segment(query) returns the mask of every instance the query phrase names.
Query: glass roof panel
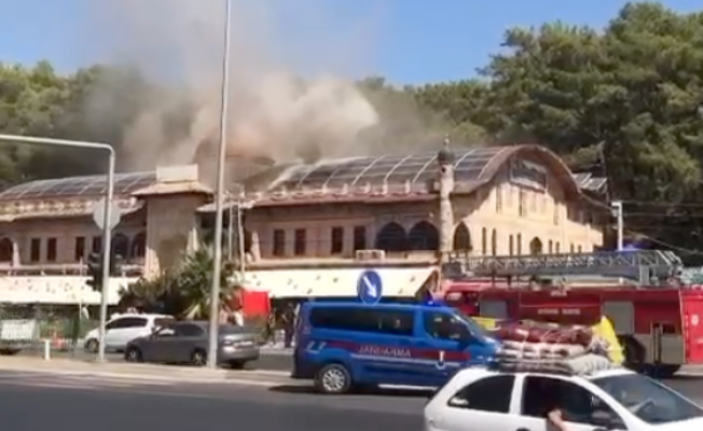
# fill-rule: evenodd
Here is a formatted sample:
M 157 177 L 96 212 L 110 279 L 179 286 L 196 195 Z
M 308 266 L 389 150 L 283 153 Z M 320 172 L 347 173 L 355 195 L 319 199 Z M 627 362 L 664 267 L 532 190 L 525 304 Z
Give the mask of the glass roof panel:
M 412 181 L 426 166 L 427 162 L 422 163 L 408 164 L 402 164 L 389 175 L 388 174 L 387 181 L 390 182 L 404 182 L 409 180 Z
M 106 175 L 97 175 L 95 176 L 87 176 L 34 181 L 12 187 L 4 192 L 0 193 L 0 199 L 4 200 L 48 197 L 63 197 L 79 195 L 92 195 L 104 193 L 107 182 Z M 153 171 L 146 173 L 115 174 L 115 191 L 117 195 L 129 193 L 143 187 L 153 184 L 156 180 L 156 175 Z
M 432 170 L 428 169 L 424 170 L 420 174 L 413 178 L 413 183 L 416 184 L 423 184 L 436 178 L 436 172 Z
M 281 184 L 286 186 L 284 187 L 289 187 L 294 186 L 297 184 L 313 170 L 313 167 L 302 166 L 293 170 L 289 177 Z
M 458 152 L 455 153 L 455 170 L 465 163 L 471 163 L 480 161 L 487 162 L 494 158 L 499 153 L 505 148 L 503 147 L 484 147 L 480 148 L 474 148 Z
M 478 180 L 480 175 L 483 171 L 483 168 L 476 169 L 468 169 L 460 171 L 455 171 L 455 181 L 471 181 Z
M 78 193 L 91 182 L 95 180 L 92 179 L 76 178 L 74 179 L 67 179 L 61 182 L 57 181 L 52 184 L 42 188 L 41 194 L 48 196 L 59 196 L 69 194 L 76 194 Z
M 350 186 L 361 186 L 368 183 L 379 184 L 385 181 L 389 183 L 403 183 L 407 181 L 424 183 L 428 180 L 434 179 L 437 172 L 436 166 L 437 154 L 435 150 L 409 154 L 399 154 L 374 157 L 361 157 L 330 161 L 311 166 L 300 166 L 294 169 L 289 178 L 282 182 L 280 186 L 293 190 L 303 187 L 308 188 L 320 188 L 324 186 L 332 188 L 339 188 L 346 184 Z M 455 151 L 455 169 L 458 180 L 476 180 L 486 165 L 504 148 L 498 147 L 485 147 Z

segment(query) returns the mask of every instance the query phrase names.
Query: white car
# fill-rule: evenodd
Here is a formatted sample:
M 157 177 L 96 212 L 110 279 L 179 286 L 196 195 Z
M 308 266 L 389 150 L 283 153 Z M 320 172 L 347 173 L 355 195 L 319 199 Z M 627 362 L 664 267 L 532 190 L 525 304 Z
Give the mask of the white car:
M 154 329 L 163 325 L 174 321 L 174 318 L 170 316 L 157 314 L 120 314 L 115 316 L 106 323 L 105 344 L 106 351 L 123 351 L 128 343 L 137 338 L 150 335 Z M 85 349 L 90 352 L 97 352 L 98 348 L 99 329 L 97 328 L 88 332 L 85 337 Z
M 588 376 L 521 372 L 510 373 L 481 368 L 469 368 L 460 371 L 444 386 L 436 392 L 426 406 L 424 412 L 424 431 L 548 431 L 554 429 L 545 419 L 547 412 L 555 407 L 560 408 L 569 431 L 703 431 L 703 409 L 679 393 L 648 377 L 620 368 L 600 371 Z

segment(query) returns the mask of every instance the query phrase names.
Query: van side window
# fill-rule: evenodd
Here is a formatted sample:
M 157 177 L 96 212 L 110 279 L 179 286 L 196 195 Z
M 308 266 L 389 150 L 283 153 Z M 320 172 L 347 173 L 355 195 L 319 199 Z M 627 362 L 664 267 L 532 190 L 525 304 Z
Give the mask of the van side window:
M 443 312 L 425 312 L 423 320 L 425 331 L 432 337 L 437 339 L 457 341 L 470 338 L 470 333 L 467 327 L 456 319 L 450 314 Z
M 413 336 L 414 320 L 414 312 L 406 310 L 382 309 L 375 309 L 356 307 L 316 307 L 311 310 L 309 320 L 311 325 L 315 328 L 379 333 L 392 335 Z

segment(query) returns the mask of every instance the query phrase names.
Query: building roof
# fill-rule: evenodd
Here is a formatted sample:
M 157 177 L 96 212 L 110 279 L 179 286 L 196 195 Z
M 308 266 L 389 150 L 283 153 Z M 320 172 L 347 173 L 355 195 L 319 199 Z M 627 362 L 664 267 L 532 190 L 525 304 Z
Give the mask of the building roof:
M 335 193 L 343 200 L 359 194 L 379 200 L 388 199 L 388 194 L 402 192 L 398 199 L 415 199 L 414 194 L 426 194 L 437 175 L 438 151 L 426 151 L 416 153 L 323 160 L 313 164 L 300 164 L 283 167 L 272 168 L 273 175 L 266 179 L 264 188 L 270 196 L 273 204 L 279 205 L 281 200 L 320 200 L 320 194 L 328 197 Z M 465 184 L 464 191 L 469 191 L 491 180 L 496 173 L 514 154 L 531 154 L 548 165 L 570 193 L 577 194 L 582 190 L 601 191 L 605 185 L 605 178 L 596 178 L 589 174 L 573 174 L 558 156 L 544 147 L 537 145 L 515 145 L 511 146 L 478 147 L 453 151 L 455 179 L 458 185 Z M 46 199 L 79 196 L 90 197 L 104 195 L 107 181 L 104 175 L 32 181 L 11 187 L 0 194 L 0 202 L 29 199 Z M 115 196 L 129 196 L 137 192 L 143 194 L 158 183 L 156 172 L 115 174 Z M 266 199 L 257 199 L 258 204 L 265 204 Z M 297 195 L 302 193 L 306 199 L 300 199 Z
M 592 192 L 599 193 L 604 192 L 607 181 L 606 177 L 595 177 L 592 173 L 586 172 L 581 173 L 574 173 L 574 179 L 581 189 L 586 190 Z
M 417 153 L 368 157 L 357 157 L 342 159 L 324 160 L 314 164 L 293 166 L 269 186 L 270 190 L 282 189 L 286 190 L 317 189 L 323 188 L 336 189 L 346 186 L 351 187 L 359 187 L 367 185 L 396 184 L 424 185 L 436 178 L 438 151 L 427 151 Z M 454 152 L 454 169 L 457 182 L 480 180 L 486 169 L 496 158 L 516 147 L 479 147 Z
M 107 186 L 107 179 L 105 175 L 96 175 L 32 181 L 11 187 L 0 193 L 0 201 L 31 199 L 59 198 L 77 196 L 99 196 L 104 194 Z M 115 196 L 127 196 L 135 191 L 152 185 L 157 182 L 156 172 L 142 172 L 138 173 L 123 173 L 115 175 Z

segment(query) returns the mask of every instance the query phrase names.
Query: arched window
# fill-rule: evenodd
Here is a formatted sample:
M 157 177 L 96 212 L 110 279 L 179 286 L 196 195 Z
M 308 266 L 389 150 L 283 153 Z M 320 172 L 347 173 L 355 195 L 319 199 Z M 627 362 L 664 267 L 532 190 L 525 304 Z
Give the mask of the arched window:
M 134 238 L 131 245 L 130 256 L 132 258 L 141 258 L 145 256 L 146 246 L 146 232 L 139 232 Z
M 482 255 L 487 255 L 488 248 L 487 247 L 487 230 L 484 226 L 484 228 L 482 228 L 482 237 L 481 239 L 482 243 Z
M 377 234 L 375 242 L 375 248 L 379 250 L 384 250 L 388 252 L 398 252 L 407 251 L 409 248 L 408 239 L 405 231 L 402 226 L 394 222 L 392 222 L 385 225 Z
M 453 240 L 453 250 L 458 251 L 472 251 L 472 242 L 470 232 L 468 228 L 465 223 L 461 222 L 456 228 L 454 233 Z
M 554 241 L 550 240 L 548 242 L 548 252 L 549 254 L 553 254 L 553 242 Z
M 127 236 L 123 234 L 119 233 L 112 238 L 112 242 L 111 246 L 113 255 L 120 258 L 125 259 L 129 257 L 129 240 Z
M 533 255 L 538 255 L 542 254 L 543 250 L 543 246 L 542 243 L 540 239 L 536 237 L 534 237 L 530 242 L 529 246 L 530 248 L 530 254 Z
M 434 225 L 426 221 L 420 221 L 412 227 L 408 235 L 409 245 L 411 250 L 418 250 L 435 251 L 439 250 L 439 235 L 438 231 Z
M 0 241 L 0 262 L 13 262 L 13 241 L 8 238 L 2 238 Z

